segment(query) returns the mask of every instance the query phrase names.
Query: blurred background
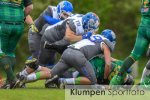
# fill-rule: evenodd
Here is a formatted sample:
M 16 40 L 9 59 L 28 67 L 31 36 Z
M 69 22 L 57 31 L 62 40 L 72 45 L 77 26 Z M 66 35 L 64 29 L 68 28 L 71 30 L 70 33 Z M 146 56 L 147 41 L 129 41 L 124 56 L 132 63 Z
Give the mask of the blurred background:
M 115 58 L 123 60 L 129 55 L 134 45 L 134 41 L 135 43 L 137 29 L 139 24 L 141 15 L 140 14 L 140 8 L 141 4 L 140 0 L 67 0 L 73 3 L 74 9 L 74 13 L 79 13 L 84 14 L 87 12 L 95 12 L 100 18 L 101 24 L 99 28 L 99 32 L 100 34 L 102 30 L 108 28 L 114 30 L 114 33 L 115 31 L 117 37 L 117 41 L 115 51 L 112 56 Z M 19 43 L 16 51 L 17 59 L 17 64 L 15 68 L 16 70 L 17 71 L 23 68 L 24 63 L 26 59 L 30 54 L 30 53 L 28 49 L 28 43 L 27 39 L 28 35 L 27 35 L 29 27 L 27 24 L 24 31 L 24 34 Z M 43 10 L 49 5 L 56 5 L 62 0 L 33 0 L 34 8 L 34 9 L 31 14 L 34 20 L 38 17 Z M 138 62 L 135 67 L 135 76 L 140 78 L 142 70 L 145 65 L 147 61 L 145 54 L 144 55 Z M 136 73 L 139 73 L 137 76 Z

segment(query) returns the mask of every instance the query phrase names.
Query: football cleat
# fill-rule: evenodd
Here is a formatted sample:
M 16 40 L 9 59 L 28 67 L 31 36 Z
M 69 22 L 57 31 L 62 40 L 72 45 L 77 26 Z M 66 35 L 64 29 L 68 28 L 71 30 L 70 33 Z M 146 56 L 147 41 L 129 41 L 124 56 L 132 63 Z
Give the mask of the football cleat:
M 46 80 L 45 83 L 45 88 L 59 88 L 58 77 L 56 74 L 54 77 Z

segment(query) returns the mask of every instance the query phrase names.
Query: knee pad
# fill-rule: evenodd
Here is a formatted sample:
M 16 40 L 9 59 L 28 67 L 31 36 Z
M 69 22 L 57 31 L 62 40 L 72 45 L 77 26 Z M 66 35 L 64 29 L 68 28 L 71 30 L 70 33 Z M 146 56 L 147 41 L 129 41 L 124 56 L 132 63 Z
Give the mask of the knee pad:
M 146 67 L 149 71 L 150 70 L 150 59 L 146 65 Z

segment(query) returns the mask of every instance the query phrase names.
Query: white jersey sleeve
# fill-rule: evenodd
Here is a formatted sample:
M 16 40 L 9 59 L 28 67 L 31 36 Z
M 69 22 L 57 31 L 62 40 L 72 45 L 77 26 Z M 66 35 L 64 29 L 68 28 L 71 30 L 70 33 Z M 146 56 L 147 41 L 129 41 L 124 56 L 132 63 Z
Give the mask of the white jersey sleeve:
M 92 35 L 90 38 L 91 41 L 95 42 L 99 42 L 100 43 L 100 47 L 102 51 L 103 50 L 102 45 L 103 44 L 107 45 L 109 47 L 110 51 L 113 51 L 114 50 L 114 46 L 112 42 L 111 42 L 106 38 L 101 35 Z
M 95 45 L 96 44 L 88 39 L 84 39 L 80 41 L 68 46 L 68 47 L 72 47 L 76 49 L 79 49 L 85 46 L 91 45 Z
M 49 6 L 50 10 L 51 8 L 52 14 L 53 19 L 54 18 L 59 19 L 57 11 L 57 7 L 55 6 Z
M 71 30 L 75 32 L 75 35 L 83 35 L 84 33 L 84 31 L 82 21 L 82 16 L 80 15 L 75 15 L 73 16 L 68 18 L 69 20 L 68 25 L 69 23 L 69 28 L 70 26 Z

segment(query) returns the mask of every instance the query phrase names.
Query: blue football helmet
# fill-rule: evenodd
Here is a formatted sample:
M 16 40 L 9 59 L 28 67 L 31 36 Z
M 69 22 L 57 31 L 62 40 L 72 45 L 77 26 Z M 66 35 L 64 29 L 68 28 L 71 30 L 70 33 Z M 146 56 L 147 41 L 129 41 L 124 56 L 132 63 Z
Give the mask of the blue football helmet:
M 73 10 L 73 6 L 72 3 L 71 3 L 68 1 L 61 1 L 57 6 L 57 12 L 60 19 L 64 19 L 72 15 Z
M 102 31 L 101 35 L 105 37 L 106 38 L 115 45 L 116 43 L 116 37 L 115 33 L 111 30 L 110 29 L 106 29 Z
M 91 12 L 90 12 L 86 14 L 82 17 L 82 19 L 83 27 L 85 31 L 85 32 L 92 31 L 97 31 L 100 23 L 100 19 L 99 18 L 95 13 Z

